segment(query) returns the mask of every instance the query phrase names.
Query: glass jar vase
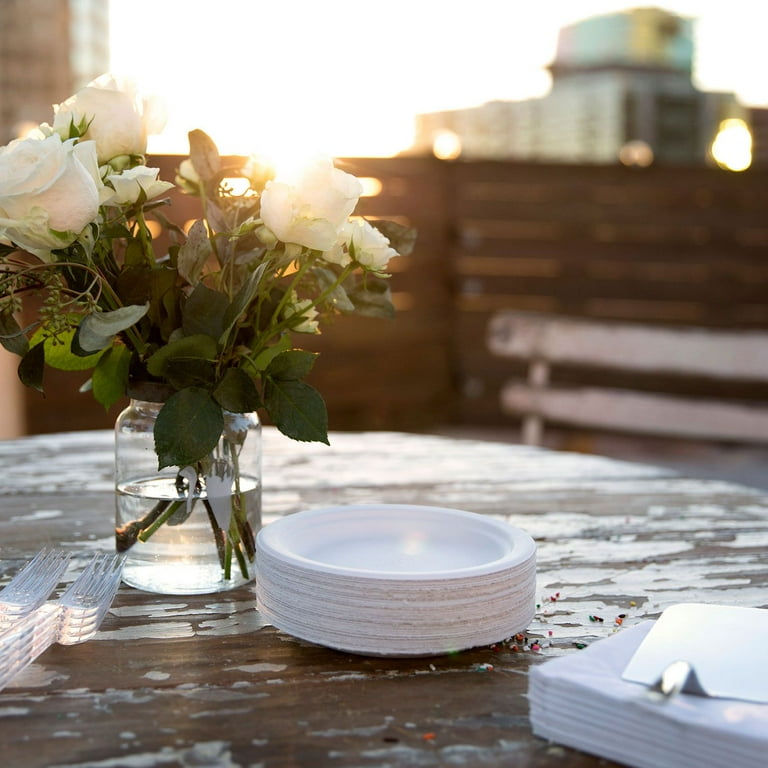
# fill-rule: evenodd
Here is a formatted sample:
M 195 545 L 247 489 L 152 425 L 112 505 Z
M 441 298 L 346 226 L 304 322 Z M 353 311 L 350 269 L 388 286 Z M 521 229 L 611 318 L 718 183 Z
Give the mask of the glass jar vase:
M 152 431 L 163 402 L 133 399 L 118 417 L 115 428 L 116 549 L 127 554 L 122 581 L 139 589 L 160 594 L 199 594 L 225 591 L 254 579 L 255 536 L 261 524 L 261 426 L 257 413 L 224 413 L 224 428 L 217 445 L 209 456 L 192 466 L 159 468 Z

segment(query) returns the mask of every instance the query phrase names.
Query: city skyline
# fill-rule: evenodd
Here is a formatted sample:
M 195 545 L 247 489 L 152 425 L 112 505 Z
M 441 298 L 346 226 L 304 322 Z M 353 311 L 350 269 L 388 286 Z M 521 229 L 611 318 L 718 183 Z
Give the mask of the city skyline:
M 471 16 L 460 4 L 395 0 L 385 3 L 330 0 L 325 5 L 295 1 L 275 4 L 220 0 L 213 15 L 208 3 L 172 0 L 111 0 L 112 71 L 135 77 L 145 89 L 160 93 L 168 103 L 169 121 L 163 136 L 151 138 L 150 151 L 185 153 L 187 131 L 198 127 L 208 131 L 224 152 L 263 153 L 270 157 L 319 151 L 333 155 L 391 155 L 408 147 L 416 113 L 475 106 L 491 100 L 518 100 L 545 95 L 551 83 L 546 67 L 554 57 L 558 29 L 585 17 L 647 5 L 606 0 L 560 0 L 536 6 L 475 0 Z M 670 0 L 652 5 L 698 19 L 695 29 L 694 83 L 703 90 L 734 91 L 747 106 L 768 106 L 768 86 L 759 67 L 766 10 L 748 0 L 732 0 L 724 11 L 721 3 L 698 0 Z M 125 30 L 146 28 L 139 45 Z M 151 48 L 152 39 L 170 40 L 166 51 Z

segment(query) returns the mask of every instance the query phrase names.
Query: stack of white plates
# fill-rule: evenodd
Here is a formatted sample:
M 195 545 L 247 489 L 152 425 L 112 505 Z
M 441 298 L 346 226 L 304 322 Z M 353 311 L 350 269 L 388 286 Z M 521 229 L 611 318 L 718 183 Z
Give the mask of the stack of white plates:
M 405 505 L 358 505 L 311 510 L 287 516 L 261 529 L 257 538 L 257 597 L 259 610 L 274 626 L 298 638 L 343 651 L 377 656 L 415 656 L 438 655 L 498 642 L 526 629 L 535 612 L 535 544 L 528 534 L 497 520 L 461 510 Z

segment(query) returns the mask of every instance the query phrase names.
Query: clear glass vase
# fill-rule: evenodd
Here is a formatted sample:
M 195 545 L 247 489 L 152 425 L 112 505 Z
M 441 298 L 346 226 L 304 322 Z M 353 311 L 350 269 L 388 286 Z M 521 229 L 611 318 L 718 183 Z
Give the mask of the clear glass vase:
M 116 509 L 116 549 L 127 554 L 122 581 L 139 589 L 160 594 L 199 594 L 225 591 L 254 579 L 255 536 L 261 524 L 261 427 L 257 413 L 225 413 L 225 425 L 218 444 L 209 457 L 193 466 L 159 469 L 152 430 L 163 402 L 133 399 L 118 418 L 115 429 Z

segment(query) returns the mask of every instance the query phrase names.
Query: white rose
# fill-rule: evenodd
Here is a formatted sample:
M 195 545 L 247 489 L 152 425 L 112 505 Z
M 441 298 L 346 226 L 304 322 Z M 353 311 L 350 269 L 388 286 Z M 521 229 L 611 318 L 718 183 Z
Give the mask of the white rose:
M 84 228 L 97 219 L 101 181 L 99 175 L 95 144 L 90 141 L 77 143 L 73 140 L 62 141 L 58 134 L 41 139 L 16 140 L 0 149 L 0 241 L 11 243 L 44 259 L 50 258 L 50 250 L 69 246 Z
M 291 330 L 298 333 L 316 334 L 320 333 L 318 321 L 316 319 L 319 313 L 312 305 L 312 301 L 309 299 L 299 300 L 295 291 L 291 291 L 291 303 L 285 309 L 283 315 L 286 320 L 290 320 L 296 324 L 292 326 Z
M 159 169 L 142 166 L 136 166 L 121 173 L 108 175 L 105 180 L 105 184 L 111 187 L 114 191 L 111 195 L 105 196 L 102 202 L 106 205 L 128 205 L 136 203 L 143 190 L 147 200 L 153 199 L 174 187 L 174 184 L 157 179 Z
M 362 185 L 355 177 L 334 167 L 331 159 L 323 159 L 315 162 L 305 169 L 294 185 L 277 179 L 268 182 L 261 196 L 261 217 L 264 223 L 281 242 L 298 244 L 314 250 L 325 251 L 333 247 L 337 240 L 342 226 L 354 209 L 362 191 Z
M 387 266 L 390 259 L 399 255 L 389 244 L 389 239 L 367 221 L 363 219 L 354 219 L 346 222 L 342 229 L 340 240 L 332 250 L 324 255 L 327 260 L 345 267 L 353 259 L 369 271 L 382 272 Z
M 104 75 L 91 83 L 61 104 L 54 106 L 55 115 L 52 129 L 64 138 L 69 136 L 70 124 L 90 123 L 83 137 L 96 141 L 99 163 L 104 164 L 113 158 L 124 155 L 145 155 L 148 135 L 161 132 L 166 120 L 158 100 L 140 97 L 134 84 L 127 81 L 122 83 L 110 75 Z

